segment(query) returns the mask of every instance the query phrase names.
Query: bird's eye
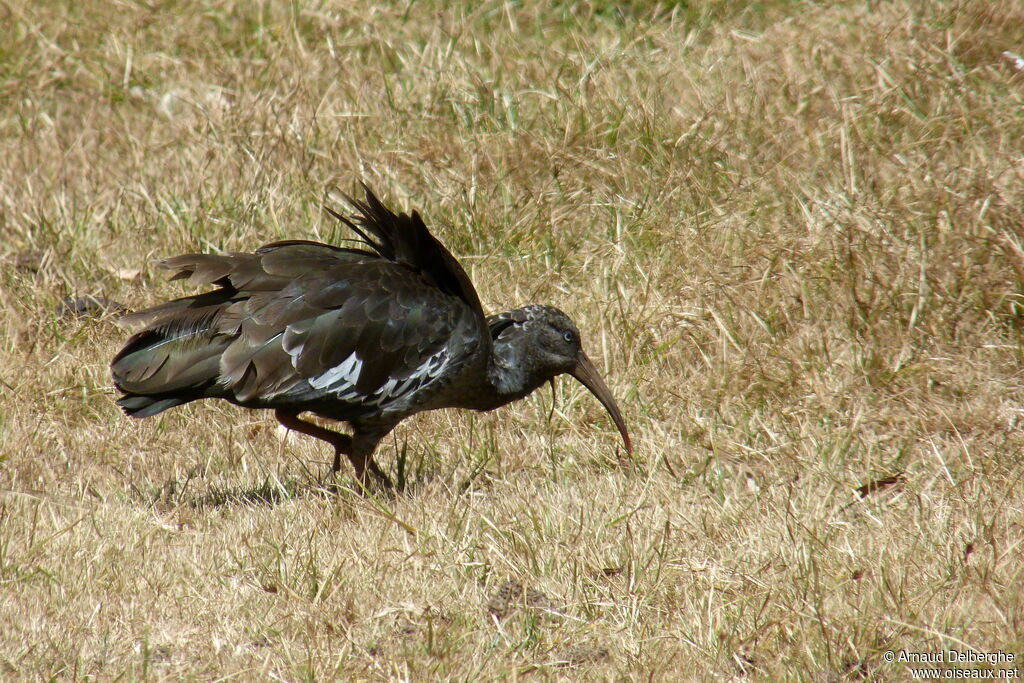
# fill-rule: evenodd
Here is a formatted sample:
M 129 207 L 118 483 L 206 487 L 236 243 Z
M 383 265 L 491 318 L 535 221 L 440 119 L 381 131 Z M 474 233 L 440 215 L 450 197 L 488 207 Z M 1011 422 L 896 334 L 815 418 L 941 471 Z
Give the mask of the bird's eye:
M 575 337 L 572 331 L 568 331 L 563 332 L 563 338 L 565 342 L 570 344 L 574 342 Z

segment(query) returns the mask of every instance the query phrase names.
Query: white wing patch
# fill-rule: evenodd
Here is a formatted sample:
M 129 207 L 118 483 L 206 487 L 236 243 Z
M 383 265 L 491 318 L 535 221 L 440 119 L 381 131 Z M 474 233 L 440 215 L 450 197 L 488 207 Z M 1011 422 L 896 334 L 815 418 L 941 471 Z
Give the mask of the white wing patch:
M 309 380 L 309 384 L 316 389 L 325 389 L 331 391 L 338 391 L 351 389 L 357 383 L 362 367 L 362 362 L 354 351 L 342 363 L 329 369 L 320 375 Z
M 393 378 L 389 379 L 369 397 L 366 403 L 373 405 L 380 405 L 391 402 L 430 383 L 444 372 L 449 363 L 450 357 L 446 350 L 442 349 L 430 357 L 415 370 L 409 377 L 399 380 Z
M 353 351 L 342 363 L 307 381 L 311 387 L 334 394 L 337 399 L 379 407 L 397 400 L 432 382 L 444 373 L 450 362 L 450 357 L 447 351 L 443 349 L 426 359 L 413 373 L 403 379 L 390 378 L 368 396 L 361 396 L 355 386 L 359 378 L 363 362 Z

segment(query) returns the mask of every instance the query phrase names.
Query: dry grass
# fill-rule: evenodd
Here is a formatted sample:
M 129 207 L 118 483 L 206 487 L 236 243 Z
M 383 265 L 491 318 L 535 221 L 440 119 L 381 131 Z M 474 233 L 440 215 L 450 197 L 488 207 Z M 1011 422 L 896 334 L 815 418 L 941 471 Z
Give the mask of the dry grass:
M 406 6 L 267 2 L 14 2 L 0 5 L 0 393 L 0 678 L 9 679 L 299 679 L 694 678 L 906 679 L 907 666 L 883 662 L 884 650 L 934 651 L 952 647 L 1024 654 L 1024 447 L 1021 358 L 1024 273 L 1024 73 L 1005 52 L 1024 53 L 1024 11 L 1017 0 L 852 2 L 536 3 L 410 3 Z M 616 436 L 596 402 L 571 381 L 561 382 L 554 420 L 546 392 L 493 414 L 438 413 L 409 420 L 381 449 L 387 469 L 404 453 L 410 486 L 397 500 L 320 495 L 315 484 L 331 455 L 311 440 L 279 434 L 268 416 L 214 404 L 192 405 L 140 424 L 120 415 L 106 368 L 124 335 L 109 319 L 59 317 L 54 311 L 67 295 L 92 294 L 138 306 L 182 292 L 150 270 L 150 258 L 197 249 L 242 250 L 282 237 L 340 239 L 318 206 L 331 188 L 351 189 L 360 177 L 401 206 L 418 207 L 471 271 L 488 309 L 550 301 L 572 312 L 628 416 L 638 453 L 629 467 L 616 462 Z

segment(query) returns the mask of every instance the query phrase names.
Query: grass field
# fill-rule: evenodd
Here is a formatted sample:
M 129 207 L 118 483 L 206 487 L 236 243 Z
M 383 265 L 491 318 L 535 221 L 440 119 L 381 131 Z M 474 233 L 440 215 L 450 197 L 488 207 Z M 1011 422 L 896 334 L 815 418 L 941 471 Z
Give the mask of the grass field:
M 2 680 L 687 679 L 907 680 L 911 667 L 884 655 L 962 650 L 1024 656 L 1024 297 L 1024 7 L 1018 0 L 626 3 L 418 3 L 13 1 L 0 4 L 0 644 Z M 153 258 L 199 250 L 247 250 L 281 238 L 338 240 L 348 237 L 319 208 L 332 191 L 353 192 L 362 178 L 396 207 L 415 208 L 467 267 L 489 312 L 544 301 L 571 312 L 626 416 L 637 450 L 629 461 L 602 407 L 571 378 L 548 390 L 492 414 L 443 411 L 412 418 L 384 441 L 377 457 L 388 472 L 404 461 L 409 485 L 399 497 L 360 496 L 346 475 L 336 496 L 317 486 L 332 456 L 320 442 L 279 430 L 270 414 L 199 402 L 146 421 L 129 420 L 116 405 L 107 365 L 127 335 L 109 315 L 61 315 L 64 297 L 94 294 L 137 308 L 189 291 L 152 267 Z

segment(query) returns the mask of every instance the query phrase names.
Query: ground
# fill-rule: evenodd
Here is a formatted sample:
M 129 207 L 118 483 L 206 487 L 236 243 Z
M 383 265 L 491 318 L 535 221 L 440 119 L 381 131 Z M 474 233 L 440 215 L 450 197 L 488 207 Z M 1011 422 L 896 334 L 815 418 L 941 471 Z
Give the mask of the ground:
M 1024 9 L 1017 0 L 549 3 L 124 2 L 10 2 L 0 5 L 0 678 L 7 680 L 682 679 L 908 680 L 906 656 L 971 651 L 1017 663 L 957 663 L 958 671 L 1024 669 L 1024 374 L 1021 369 L 1024 258 Z M 248 250 L 283 237 L 340 241 L 350 236 L 321 210 L 364 179 L 394 206 L 418 210 L 469 271 L 489 312 L 540 301 L 568 310 L 626 415 L 636 449 L 628 459 L 602 407 L 572 379 L 489 415 L 446 410 L 407 420 L 383 443 L 377 458 L 406 484 L 399 496 L 360 495 L 344 471 L 334 495 L 319 486 L 333 455 L 319 442 L 278 429 L 270 415 L 215 403 L 192 404 L 140 422 L 122 415 L 107 367 L 126 337 L 110 301 L 135 309 L 190 291 L 152 266 L 155 258 L 193 251 Z

